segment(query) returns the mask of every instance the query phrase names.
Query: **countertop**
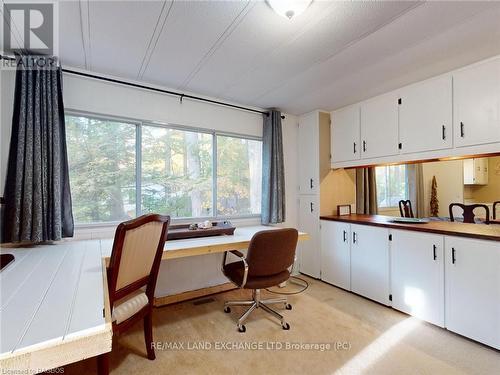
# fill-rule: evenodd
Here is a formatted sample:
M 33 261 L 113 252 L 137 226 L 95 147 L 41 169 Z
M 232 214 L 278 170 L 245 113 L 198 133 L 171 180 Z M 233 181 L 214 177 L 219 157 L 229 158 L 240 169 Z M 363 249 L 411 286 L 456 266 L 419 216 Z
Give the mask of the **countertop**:
M 440 221 L 432 221 L 422 224 L 410 224 L 396 223 L 391 221 L 392 217 L 379 215 L 352 214 L 339 216 L 335 215 L 325 216 L 321 216 L 320 219 L 324 220 L 344 222 L 355 224 L 369 225 L 397 229 L 408 230 L 439 234 L 473 238 L 487 240 L 500 241 L 500 224 L 473 224 L 456 222 Z

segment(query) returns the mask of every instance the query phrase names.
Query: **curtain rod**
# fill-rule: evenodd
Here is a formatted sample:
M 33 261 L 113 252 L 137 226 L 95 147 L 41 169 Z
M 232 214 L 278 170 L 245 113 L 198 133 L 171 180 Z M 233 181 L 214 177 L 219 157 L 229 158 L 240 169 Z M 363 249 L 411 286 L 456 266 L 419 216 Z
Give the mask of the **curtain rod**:
M 182 104 L 184 98 L 205 102 L 242 110 L 251 112 L 258 113 L 269 116 L 269 112 L 261 111 L 246 107 L 236 105 L 220 101 L 205 98 L 174 91 L 162 89 L 154 87 L 120 80 L 106 77 L 99 75 L 87 73 L 76 71 L 69 69 L 62 68 L 62 72 L 66 73 L 86 77 L 105 81 L 147 90 L 152 91 L 158 92 L 179 97 Z M 0 55 L 0 59 L 9 60 L 17 60 L 13 57 L 5 56 L 6 55 Z M 281 118 L 283 119 L 286 117 L 282 115 Z

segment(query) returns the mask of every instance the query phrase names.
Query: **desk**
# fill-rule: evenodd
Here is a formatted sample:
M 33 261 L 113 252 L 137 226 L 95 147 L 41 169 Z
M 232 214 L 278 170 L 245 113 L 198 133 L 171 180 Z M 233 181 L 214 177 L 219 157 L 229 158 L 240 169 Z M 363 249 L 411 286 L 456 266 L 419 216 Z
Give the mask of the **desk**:
M 67 241 L 52 245 L 46 245 L 29 248 L 0 248 L 1 253 L 13 253 L 17 259 L 0 273 L 0 289 L 1 293 L 0 316 L 1 333 L 0 340 L 0 365 L 1 369 L 24 370 L 44 370 L 54 368 L 111 351 L 112 331 L 106 278 L 104 269 L 106 258 L 110 256 L 113 239 L 103 240 Z M 240 250 L 246 249 L 254 233 L 263 230 L 278 229 L 274 227 L 255 226 L 237 228 L 234 235 L 170 241 L 166 243 L 163 258 L 167 260 L 222 252 L 235 249 Z M 310 237 L 305 233 L 299 233 L 299 240 L 304 240 Z
M 27 248 L 0 248 L 1 253 L 13 253 L 16 260 L 0 272 L 0 367 L 2 371 L 15 370 L 21 373 L 34 373 L 54 368 L 111 351 L 112 331 L 106 280 L 100 240 L 91 241 L 66 241 L 53 245 L 46 245 Z

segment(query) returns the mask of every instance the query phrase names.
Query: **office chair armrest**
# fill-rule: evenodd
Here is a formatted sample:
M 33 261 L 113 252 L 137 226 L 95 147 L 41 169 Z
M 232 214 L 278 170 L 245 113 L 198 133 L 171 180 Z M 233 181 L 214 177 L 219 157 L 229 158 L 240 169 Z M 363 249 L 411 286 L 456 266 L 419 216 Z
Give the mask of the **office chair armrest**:
M 246 285 L 248 273 L 248 264 L 243 254 L 243 253 L 240 252 L 236 250 L 231 250 L 230 252 L 236 256 L 243 262 L 244 268 L 244 273 L 242 282 L 240 286 L 238 287 L 242 288 Z M 227 250 L 224 254 L 222 264 L 222 271 L 225 275 L 224 269 L 225 264 L 226 265 L 227 254 Z

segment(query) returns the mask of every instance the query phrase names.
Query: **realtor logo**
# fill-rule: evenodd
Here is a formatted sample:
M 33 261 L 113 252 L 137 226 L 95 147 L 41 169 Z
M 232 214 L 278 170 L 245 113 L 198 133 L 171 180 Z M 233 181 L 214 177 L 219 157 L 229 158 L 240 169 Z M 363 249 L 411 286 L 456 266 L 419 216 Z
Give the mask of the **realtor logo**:
M 48 2 L 36 2 L 32 3 L 20 2 L 5 2 L 3 5 L 3 37 L 4 53 L 9 54 L 31 54 L 56 55 L 56 41 L 57 35 L 55 26 L 55 16 L 56 4 Z

